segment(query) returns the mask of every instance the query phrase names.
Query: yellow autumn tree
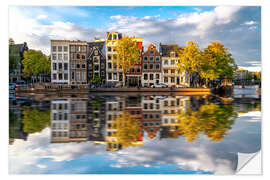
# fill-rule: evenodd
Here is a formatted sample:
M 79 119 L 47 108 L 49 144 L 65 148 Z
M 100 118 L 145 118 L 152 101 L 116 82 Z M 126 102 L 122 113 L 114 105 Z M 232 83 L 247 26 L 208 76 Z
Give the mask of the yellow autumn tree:
M 198 45 L 198 44 L 193 41 L 188 41 L 183 49 L 179 49 L 177 50 L 178 58 L 178 62 L 176 67 L 179 71 L 186 72 L 187 72 L 188 76 L 188 82 L 190 88 L 190 77 L 192 72 L 197 72 L 201 56 L 201 51 Z
M 139 63 L 140 61 L 140 50 L 139 50 L 137 42 L 132 39 L 134 39 L 133 37 L 123 36 L 123 38 L 119 40 L 117 45 L 115 49 L 117 53 L 117 54 L 116 58 L 113 58 L 113 63 L 117 65 L 122 71 L 123 75 L 123 84 L 125 87 L 126 79 L 126 74 L 129 69 L 133 67 L 134 67 L 134 65 Z
M 135 116 L 128 115 L 126 112 L 123 112 L 120 116 L 116 117 L 112 122 L 113 126 L 116 128 L 116 132 L 114 135 L 114 137 L 116 137 L 119 143 L 120 144 L 124 147 L 127 147 L 132 145 L 132 144 L 138 140 L 139 135 L 141 132 L 141 122 L 138 120 L 137 120 Z

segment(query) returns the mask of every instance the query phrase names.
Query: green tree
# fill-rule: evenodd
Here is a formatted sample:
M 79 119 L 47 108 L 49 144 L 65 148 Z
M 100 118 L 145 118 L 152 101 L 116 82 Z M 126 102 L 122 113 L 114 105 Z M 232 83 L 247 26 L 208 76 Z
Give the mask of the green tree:
M 225 48 L 223 44 L 220 42 L 211 42 L 204 50 L 204 57 L 206 57 L 210 62 L 210 68 L 214 78 L 218 77 L 219 78 L 230 78 L 232 79 L 234 75 L 234 73 L 237 69 L 237 66 L 233 58 L 231 52 L 230 54 L 228 48 Z
M 42 73 L 49 74 L 50 74 L 51 70 L 51 62 L 50 58 L 49 58 L 40 51 L 38 51 L 30 49 L 24 53 L 24 60 L 22 60 L 22 63 L 24 67 L 23 70 L 23 74 L 25 77 L 29 77 L 33 75 L 36 76 Z
M 117 45 L 115 49 L 117 53 L 117 54 L 116 58 L 113 58 L 113 63 L 119 67 L 122 70 L 123 74 L 123 84 L 125 87 L 126 79 L 126 74 L 129 69 L 133 67 L 134 67 L 134 65 L 139 63 L 140 61 L 140 51 L 138 47 L 138 45 L 136 41 L 134 41 L 133 37 L 123 36 L 123 38 L 119 40 Z
M 91 80 L 92 83 L 97 83 L 95 84 L 101 85 L 102 83 L 102 81 L 100 77 L 96 75 L 95 74 Z
M 9 138 L 15 138 L 15 136 L 17 131 L 20 130 L 21 124 L 19 119 L 18 118 L 18 117 L 13 111 L 9 110 Z
M 177 68 L 178 70 L 183 72 L 187 72 L 188 76 L 188 82 L 190 88 L 190 81 L 191 73 L 193 72 L 197 72 L 198 70 L 200 60 L 202 55 L 201 56 L 201 51 L 199 48 L 198 44 L 197 44 L 193 41 L 188 41 L 183 49 L 178 49 L 177 51 L 178 55 L 178 59 Z
M 22 121 L 24 125 L 24 131 L 28 133 L 33 133 L 42 131 L 45 127 L 50 126 L 50 111 L 48 110 L 44 112 L 37 109 L 32 109 L 28 107 L 23 107 L 22 114 L 23 114 L 23 118 Z
M 21 58 L 20 56 L 18 47 L 14 45 L 9 45 L 9 71 L 11 72 L 18 68 L 18 66 L 20 62 L 20 58 Z

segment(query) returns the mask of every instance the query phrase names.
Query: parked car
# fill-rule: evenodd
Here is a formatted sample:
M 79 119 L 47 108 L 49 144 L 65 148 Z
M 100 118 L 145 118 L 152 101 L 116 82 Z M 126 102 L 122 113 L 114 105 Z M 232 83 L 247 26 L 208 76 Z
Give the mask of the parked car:
M 184 88 L 188 86 L 181 84 L 180 85 L 176 85 L 176 88 Z
M 117 82 L 119 83 L 116 83 L 115 87 L 118 88 L 122 87 L 123 86 L 121 82 Z
M 160 84 L 153 85 L 150 87 L 156 88 L 154 87 L 161 88 L 167 88 L 169 86 L 163 83 L 158 83 Z
M 23 80 L 19 80 L 15 82 L 16 84 L 16 88 L 25 87 L 27 87 L 27 85 L 25 81 Z
M 16 84 L 17 83 L 9 83 L 9 90 L 15 90 Z
M 108 82 L 104 84 L 100 87 L 105 88 L 114 88 L 115 86 L 115 84 L 111 82 Z

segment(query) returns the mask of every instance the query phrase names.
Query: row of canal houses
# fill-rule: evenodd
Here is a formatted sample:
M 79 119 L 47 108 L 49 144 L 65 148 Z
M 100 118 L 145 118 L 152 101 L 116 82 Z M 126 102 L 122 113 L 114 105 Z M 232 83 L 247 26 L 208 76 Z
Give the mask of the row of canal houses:
M 93 42 L 62 40 L 51 40 L 51 82 L 55 84 L 81 85 L 85 85 L 89 84 L 94 76 L 97 76 L 101 79 L 102 83 L 113 83 L 115 84 L 123 82 L 123 74 L 118 65 L 113 63 L 113 59 L 116 58 L 117 53 L 115 49 L 118 43 L 118 40 L 122 38 L 122 34 L 117 32 L 107 32 L 106 39 L 99 39 L 95 38 Z M 187 85 L 187 77 L 185 73 L 176 71 L 177 55 L 174 51 L 174 47 L 181 48 L 176 45 L 167 45 L 159 44 L 159 50 L 155 44 L 150 44 L 146 51 L 144 51 L 143 42 L 143 38 L 139 37 L 134 37 L 134 41 L 138 42 L 138 47 L 141 53 L 140 56 L 140 63 L 134 65 L 127 74 L 127 80 L 126 84 L 129 86 L 141 86 L 145 87 L 158 84 L 159 83 L 166 83 L 169 87 L 174 86 Z

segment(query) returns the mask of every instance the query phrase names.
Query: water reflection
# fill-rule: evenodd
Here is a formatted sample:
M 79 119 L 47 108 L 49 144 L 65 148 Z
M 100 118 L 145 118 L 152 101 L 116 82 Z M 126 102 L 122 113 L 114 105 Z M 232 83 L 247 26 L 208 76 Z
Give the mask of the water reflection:
M 50 127 L 49 136 L 50 144 L 55 144 L 58 148 L 62 148 L 69 153 L 76 151 L 75 154 L 79 154 L 80 150 L 79 145 L 70 143 L 83 143 L 91 142 L 87 148 L 91 146 L 103 155 L 110 156 L 110 163 L 117 161 L 119 163 L 109 166 L 112 168 L 117 168 L 121 174 L 131 172 L 124 169 L 124 167 L 131 167 L 141 165 L 145 167 L 155 164 L 159 164 L 175 165 L 182 168 L 173 172 L 157 170 L 151 173 L 183 173 L 189 170 L 194 170 L 193 166 L 199 161 L 205 163 L 205 157 L 198 157 L 201 151 L 205 151 L 204 146 L 209 147 L 207 154 L 211 153 L 217 166 L 221 164 L 227 168 L 236 169 L 237 160 L 235 156 L 240 149 L 236 149 L 233 156 L 228 154 L 233 149 L 227 150 L 228 147 L 218 143 L 222 142 L 226 144 L 226 140 L 223 142 L 224 139 L 236 130 L 238 134 L 245 131 L 240 129 L 236 122 L 240 120 L 242 115 L 246 113 L 260 111 L 260 100 L 256 99 L 248 99 L 246 104 L 244 98 L 229 101 L 211 96 L 183 96 L 179 95 L 171 96 L 159 96 L 139 95 L 127 96 L 123 95 L 115 96 L 90 96 L 86 97 L 63 97 L 53 98 L 49 101 L 31 101 L 31 106 L 28 106 L 10 104 L 10 138 L 11 150 L 14 143 L 14 139 L 22 139 L 27 140 L 29 134 L 35 133 L 35 136 L 42 136 L 44 128 Z M 257 134 L 260 133 L 260 128 L 255 127 L 256 137 L 247 140 L 239 139 L 237 147 L 244 146 L 249 148 L 248 152 L 256 152 L 260 147 L 260 138 Z M 199 173 L 206 172 L 212 172 L 214 168 L 207 168 L 200 165 L 194 169 Z M 98 155 L 93 149 L 83 153 L 84 156 L 89 155 Z M 71 144 L 70 148 L 61 147 L 61 144 Z M 227 138 L 228 140 L 240 138 L 235 136 Z M 136 173 L 144 172 L 143 170 L 130 171 Z M 102 168 L 97 172 L 105 173 Z M 180 143 L 176 146 L 173 141 Z M 107 172 L 115 173 L 111 169 Z M 253 126 L 248 130 L 254 130 Z M 178 151 L 170 149 L 170 146 Z M 225 162 L 217 162 L 221 159 Z M 180 148 L 181 146 L 186 147 L 186 149 Z M 35 147 L 38 149 L 46 147 Z M 41 158 L 47 158 L 48 156 L 40 157 Z M 16 154 L 16 150 L 11 151 Z M 49 157 L 53 157 L 52 153 Z

